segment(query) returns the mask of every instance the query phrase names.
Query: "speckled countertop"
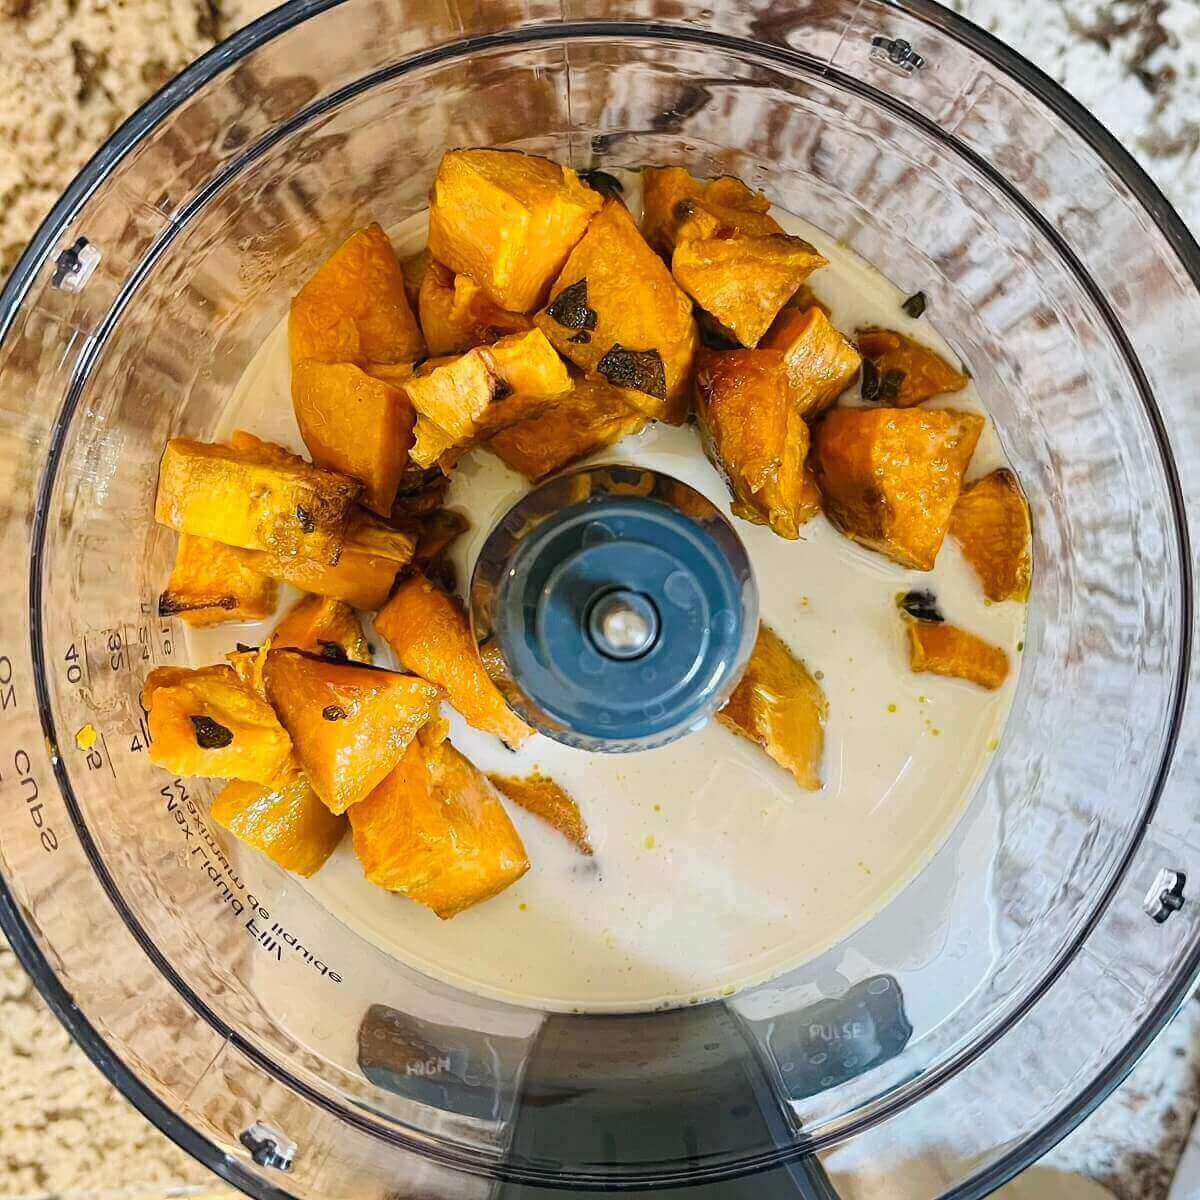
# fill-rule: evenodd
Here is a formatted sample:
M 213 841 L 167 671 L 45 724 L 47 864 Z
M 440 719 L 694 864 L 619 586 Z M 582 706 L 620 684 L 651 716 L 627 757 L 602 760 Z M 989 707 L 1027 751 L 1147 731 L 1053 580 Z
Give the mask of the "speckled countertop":
M 0 0 L 0 280 L 64 185 L 109 131 L 142 99 L 198 54 L 271 6 L 259 0 Z M 1200 226 L 1200 0 L 952 0 L 952 6 L 1007 41 L 1067 87 L 1137 156 L 1194 229 Z M 37 998 L 8 949 L 0 949 L 0 1198 L 158 1196 L 210 1193 L 217 1181 L 154 1131 L 91 1067 Z M 1045 1161 L 1099 1180 L 1123 1200 L 1163 1200 L 1200 1099 L 1200 1002 L 1193 999 L 1121 1088 Z

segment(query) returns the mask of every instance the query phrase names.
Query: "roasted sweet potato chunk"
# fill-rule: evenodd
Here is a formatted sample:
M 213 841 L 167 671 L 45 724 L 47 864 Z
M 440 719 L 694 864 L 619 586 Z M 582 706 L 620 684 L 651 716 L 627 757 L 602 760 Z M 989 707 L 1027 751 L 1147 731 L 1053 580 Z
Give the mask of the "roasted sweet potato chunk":
M 572 253 L 551 289 L 549 304 L 534 319 L 559 352 L 586 372 L 594 372 L 622 391 L 628 403 L 649 417 L 680 423 L 686 413 L 688 388 L 698 334 L 690 303 L 657 255 L 649 248 L 623 204 L 609 200 Z
M 768 217 L 768 223 L 755 223 L 754 214 L 766 215 L 770 206 L 766 197 L 754 192 L 736 178 L 725 176 L 709 181 L 698 179 L 681 167 L 651 168 L 643 170 L 643 231 L 649 244 L 669 261 L 674 252 L 680 227 L 701 211 L 731 227 L 737 225 L 742 232 L 778 233 L 780 227 Z
M 695 388 L 695 407 L 707 456 L 724 476 L 732 494 L 734 514 L 757 524 L 767 524 L 780 536 L 796 540 L 802 525 L 820 512 L 820 495 L 805 466 L 810 438 L 800 407 L 793 401 L 783 352 L 771 349 L 716 351 L 704 349 L 699 355 Z
M 783 232 L 751 235 L 719 227 L 711 237 L 680 237 L 671 260 L 672 274 L 683 290 L 749 348 L 758 344 L 790 297 L 811 273 L 828 263 L 810 243 Z
M 898 407 L 913 406 L 933 397 L 958 391 L 966 386 L 970 377 L 953 367 L 934 351 L 916 340 L 894 331 L 881 329 L 867 329 L 858 331 L 857 340 L 860 353 L 870 365 L 865 364 L 862 387 L 864 399 Z
M 738 734 L 760 745 L 775 762 L 792 774 L 801 788 L 812 791 L 822 787 L 821 766 L 824 748 L 824 728 L 828 707 L 823 691 L 802 662 L 794 656 L 782 640 L 765 624 L 760 626 L 758 637 L 745 673 L 725 707 L 717 715 L 720 722 Z
M 583 854 L 590 856 L 594 853 L 589 840 L 587 825 L 576 801 L 552 779 L 538 772 L 523 778 L 493 774 L 488 776 L 489 780 L 505 797 L 544 821 L 565 837 Z
M 367 796 L 397 764 L 415 733 L 435 712 L 441 694 L 436 687 L 416 677 L 369 667 L 331 661 L 299 651 L 270 649 L 263 672 L 267 697 L 292 737 L 296 754 L 315 792 L 333 813 L 341 813 Z
M 442 158 L 432 190 L 430 203 L 429 248 L 434 258 L 455 272 L 470 276 L 500 309 L 527 314 L 541 303 L 551 282 L 601 206 L 601 196 L 581 184 L 575 172 L 541 157 L 509 151 L 480 149 L 447 152 Z
M 401 762 L 366 799 L 349 810 L 355 849 L 367 879 L 381 887 L 405 895 L 447 919 L 500 893 L 530 869 L 524 846 L 496 794 L 481 773 L 446 741 L 426 736 L 425 729 L 410 744 Z
M 1016 476 L 1009 470 L 1002 468 L 990 473 L 963 490 L 952 512 L 949 529 L 979 577 L 985 594 L 992 601 L 1027 600 L 1031 577 L 1031 525 L 1028 505 Z
M 360 481 L 365 486 L 361 503 L 383 517 L 390 513 L 412 443 L 415 415 L 405 392 L 349 363 L 327 364 L 311 360 L 297 363 L 292 370 L 292 398 L 297 423 L 314 464 Z
M 431 355 L 457 354 L 494 341 L 503 336 L 531 328 L 531 319 L 525 314 L 509 312 L 497 306 L 467 274 L 455 275 L 440 263 L 432 260 L 422 281 L 419 299 L 420 323 Z
M 355 509 L 348 522 L 344 547 L 339 561 L 333 566 L 298 557 L 285 558 L 261 552 L 239 551 L 252 568 L 306 592 L 340 600 L 364 610 L 375 610 L 383 605 L 391 591 L 398 571 L 412 560 L 417 538 L 412 529 L 398 528 L 361 509 Z
M 508 395 L 508 389 L 495 373 L 481 349 L 477 348 L 435 369 L 429 374 L 412 380 L 407 387 L 407 394 L 418 414 L 411 458 L 419 467 L 431 467 L 446 451 L 473 438 L 480 417 L 492 403 Z
M 916 673 L 928 673 L 961 678 L 991 691 L 999 688 L 1007 677 L 1009 666 L 1007 653 L 968 631 L 947 623 L 906 618 L 910 669 Z
M 831 323 L 823 309 L 813 305 L 805 310 L 786 308 L 761 344 L 783 352 L 788 381 L 793 400 L 806 419 L 812 419 L 831 404 L 849 387 L 861 366 L 862 360 L 857 350 Z
M 279 621 L 270 637 L 270 647 L 274 649 L 298 649 L 335 662 L 370 663 L 372 655 L 357 614 L 348 604 L 341 601 L 311 594 L 298 600 Z
M 509 466 L 535 482 L 644 428 L 647 418 L 626 402 L 623 394 L 601 379 L 584 377 L 575 381 L 572 390 L 549 406 L 539 415 L 514 425 L 490 439 L 486 446 Z
M 213 820 L 240 840 L 261 851 L 285 869 L 304 877 L 311 876 L 325 863 L 343 837 L 347 823 L 345 817 L 333 814 L 315 794 L 302 771 L 294 769 L 269 785 L 256 785 L 239 781 L 228 784 L 211 804 L 210 815 Z
M 485 671 L 463 609 L 456 599 L 435 588 L 423 575 L 416 574 L 402 582 L 375 620 L 375 629 L 390 643 L 403 667 L 444 688 L 449 701 L 472 726 L 495 735 L 514 749 L 534 733 L 510 708 Z
M 292 301 L 289 317 L 289 342 L 292 365 L 311 359 L 329 363 L 390 363 L 411 362 L 424 354 L 423 340 L 405 289 L 404 273 L 387 236 L 375 222 L 351 235 L 312 276 Z
M 169 441 L 161 461 L 155 512 L 156 520 L 183 533 L 195 534 L 238 547 L 268 551 L 281 557 L 300 555 L 317 562 L 336 563 L 341 552 L 347 518 L 363 486 L 356 481 L 310 465 L 279 447 L 244 436 L 237 445 L 176 438 Z
M 977 414 L 959 411 L 893 408 L 838 408 L 829 412 L 815 430 L 810 461 L 822 493 L 824 511 L 832 523 L 848 537 L 893 559 L 901 565 L 919 570 L 932 570 L 961 487 L 962 478 L 984 425 L 984 419 Z
M 400 261 L 406 295 L 411 309 L 416 313 L 418 309 L 420 288 L 433 259 L 427 247 L 414 254 L 406 257 Z
M 291 758 L 291 740 L 269 705 L 227 665 L 216 665 L 196 670 L 170 667 L 152 669 L 142 689 L 141 702 L 149 713 L 148 722 L 152 740 L 149 750 L 150 761 L 179 775 L 241 780 L 266 784 L 274 780 Z
M 253 569 L 239 552 L 208 538 L 180 533 L 175 561 L 166 589 L 160 595 L 158 609 L 160 617 L 178 616 L 187 624 L 199 627 L 227 622 L 260 620 L 270 615 L 276 606 L 277 588 L 275 581 Z
M 394 519 L 425 516 L 443 505 L 449 482 L 448 476 L 437 467 L 421 468 L 410 462 L 402 476 L 392 514 Z
M 540 329 L 534 329 L 506 336 L 490 346 L 479 347 L 411 382 L 407 390 L 419 414 L 412 458 L 421 467 L 440 461 L 445 468 L 460 454 L 480 440 L 541 412 L 551 400 L 567 392 L 572 382 L 563 362 Z
M 266 699 L 265 686 L 263 682 L 263 670 L 267 653 L 270 647 L 270 637 L 262 646 L 250 646 L 239 642 L 236 649 L 225 654 L 226 661 L 234 671 L 240 681 L 248 686 L 261 698 Z

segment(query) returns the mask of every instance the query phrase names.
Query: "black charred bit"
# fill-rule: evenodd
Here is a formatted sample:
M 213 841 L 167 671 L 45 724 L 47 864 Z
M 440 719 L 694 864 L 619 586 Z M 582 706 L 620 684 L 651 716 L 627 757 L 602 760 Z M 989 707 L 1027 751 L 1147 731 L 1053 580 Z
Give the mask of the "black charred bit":
M 240 653 L 252 653 L 258 650 L 258 647 L 239 642 L 235 642 L 235 650 Z
M 349 657 L 344 647 L 336 641 L 317 639 L 317 644 L 320 650 L 320 656 L 328 661 L 344 663 L 349 662 Z
M 616 344 L 602 357 L 597 365 L 597 372 L 615 387 L 635 390 L 662 400 L 666 400 L 666 387 L 664 363 L 658 350 L 636 351 L 626 349 Z
M 623 198 L 624 188 L 619 179 L 607 172 L 597 169 L 592 169 L 580 173 L 580 180 L 591 189 L 610 199 L 619 199 Z
M 295 514 L 298 521 L 303 532 L 307 534 L 313 533 L 316 528 L 316 521 L 312 514 L 302 505 L 297 505 L 295 509 Z
M 196 743 L 202 749 L 216 749 L 228 747 L 233 741 L 233 732 L 208 716 L 198 715 L 191 715 L 189 719 L 193 724 Z
M 594 331 L 597 324 L 597 313 L 588 306 L 588 287 L 586 277 L 566 286 L 547 307 L 547 314 L 566 329 Z
M 872 360 L 864 358 L 862 362 L 861 394 L 864 401 L 873 403 L 879 399 L 881 382 L 878 370 Z
M 902 593 L 897 596 L 897 604 L 900 609 L 915 620 L 937 623 L 942 623 L 945 619 L 935 595 L 931 590 L 923 589 Z
M 901 306 L 905 314 L 911 318 L 916 319 L 921 317 L 927 309 L 927 299 L 923 291 L 918 291 L 906 299 Z
M 323 708 L 322 713 L 323 718 L 327 721 L 334 721 L 346 719 L 347 715 L 345 709 L 338 705 L 330 705 Z
M 589 344 L 591 340 L 591 334 L 585 329 L 580 331 L 567 340 L 572 344 Z
M 897 368 L 892 368 L 885 372 L 880 382 L 878 394 L 880 400 L 886 401 L 897 398 L 903 385 L 907 373 Z

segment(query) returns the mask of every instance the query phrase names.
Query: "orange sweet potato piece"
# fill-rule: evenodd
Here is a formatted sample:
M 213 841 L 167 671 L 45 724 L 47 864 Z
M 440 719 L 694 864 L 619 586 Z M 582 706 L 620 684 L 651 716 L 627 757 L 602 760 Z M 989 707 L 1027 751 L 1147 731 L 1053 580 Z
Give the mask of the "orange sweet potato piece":
M 534 733 L 510 708 L 485 671 L 460 602 L 438 589 L 419 573 L 404 580 L 374 621 L 376 630 L 388 641 L 403 666 L 444 689 L 449 701 L 472 726 L 495 735 L 514 749 Z
M 490 343 L 507 334 L 529 329 L 532 323 L 525 314 L 508 312 L 496 305 L 470 277 L 464 274 L 456 275 L 440 263 L 431 261 L 422 281 L 418 303 L 421 325 L 430 354 L 435 355 L 459 354 L 480 345 Z
M 170 439 L 161 460 L 155 511 L 156 520 L 175 529 L 247 549 L 269 551 L 281 557 L 300 555 L 318 562 L 336 563 L 340 554 L 348 515 L 363 486 L 359 482 L 312 466 L 281 448 L 243 434 L 237 443 L 204 443 L 188 438 Z
M 368 375 L 396 389 L 403 390 L 408 381 L 414 377 L 415 371 L 414 363 L 382 363 L 368 362 L 364 369 Z
M 292 737 L 296 754 L 315 792 L 333 813 L 341 813 L 367 796 L 397 764 L 415 733 L 435 712 L 441 695 L 436 687 L 416 677 L 364 666 L 333 662 L 297 650 L 269 650 L 263 674 L 267 697 Z
M 733 496 L 733 514 L 758 524 L 766 523 L 781 537 L 796 539 L 802 526 L 820 511 L 820 495 L 805 466 L 810 434 L 799 406 L 793 402 L 783 352 L 770 349 L 715 351 L 701 350 L 695 382 L 695 407 L 706 454 L 725 478 Z
M 960 678 L 992 691 L 999 688 L 1007 677 L 1009 666 L 1007 653 L 969 632 L 946 622 L 906 619 L 910 669 L 916 673 L 929 673 Z
M 730 226 L 739 223 L 743 232 L 779 233 L 780 227 L 768 217 L 769 224 L 756 223 L 753 216 L 766 214 L 770 206 L 766 197 L 754 192 L 734 177 L 726 176 L 710 181 L 698 179 L 681 167 L 649 168 L 643 170 L 643 232 L 650 245 L 668 261 L 675 250 L 680 227 L 702 209 Z
M 295 364 L 292 371 L 292 394 L 294 411 L 302 437 L 316 465 L 358 480 L 365 486 L 361 503 L 382 516 L 389 515 L 413 439 L 414 412 L 405 392 L 349 363 L 329 364 L 309 360 Z
M 487 776 L 492 784 L 508 799 L 540 818 L 565 837 L 583 854 L 589 856 L 593 854 L 586 823 L 576 801 L 552 779 L 538 772 L 523 778 L 493 774 Z
M 828 264 L 810 243 L 782 232 L 754 235 L 719 226 L 712 236 L 684 237 L 685 222 L 671 261 L 672 274 L 683 290 L 702 308 L 710 313 L 746 347 L 756 346 L 791 296 L 812 272 Z
M 623 204 L 609 200 L 572 253 L 551 289 L 549 304 L 534 319 L 560 353 L 586 372 L 597 374 L 622 392 L 628 403 L 650 418 L 680 423 L 686 414 L 688 390 L 698 334 L 690 303 L 662 262 L 644 240 Z
M 572 390 L 546 408 L 541 414 L 516 424 L 490 438 L 486 447 L 512 468 L 533 481 L 537 481 L 644 428 L 647 419 L 625 401 L 624 394 L 600 379 L 585 377 L 575 381 Z
M 393 519 L 424 516 L 442 506 L 450 483 L 448 476 L 437 467 L 421 468 L 411 461 L 402 476 L 393 510 Z
M 376 222 L 352 234 L 309 280 L 292 301 L 289 317 L 289 342 L 292 365 L 310 359 L 331 363 L 408 363 L 424 355 L 423 340 L 405 289 L 404 273 L 387 236 Z
M 762 346 L 780 350 L 784 356 L 786 372 L 793 399 L 806 419 L 811 419 L 830 405 L 847 389 L 860 369 L 862 361 L 858 351 L 831 323 L 823 309 L 814 305 L 806 309 L 785 308 L 763 341 Z
M 830 411 L 815 430 L 810 461 L 821 489 L 825 514 L 844 535 L 915 570 L 931 570 L 945 535 L 965 471 L 984 425 L 983 417 L 969 412 L 904 408 L 838 408 Z
M 240 681 L 250 687 L 262 699 L 266 699 L 265 686 L 263 682 L 263 669 L 271 640 L 269 636 L 262 646 L 250 646 L 237 642 L 237 648 L 225 654 L 226 661 L 234 671 Z
M 424 468 L 434 465 L 445 452 L 473 438 L 479 419 L 492 403 L 508 394 L 507 387 L 496 374 L 481 348 L 476 348 L 409 382 L 406 391 L 417 415 L 415 439 L 410 455 L 415 464 Z
M 455 541 L 470 528 L 470 522 L 463 513 L 448 509 L 437 509 L 422 519 L 415 522 L 417 545 L 413 558 L 414 565 L 421 569 L 443 556 Z
M 541 303 L 549 286 L 603 201 L 599 195 L 582 185 L 574 171 L 537 156 L 509 151 L 479 149 L 447 152 L 440 163 L 430 200 L 429 247 L 433 257 L 456 273 L 469 275 L 498 307 L 512 312 L 528 313 Z
M 979 577 L 986 597 L 992 601 L 1023 600 L 1028 598 L 1031 576 L 1031 523 L 1028 505 L 1016 476 L 1009 470 L 1002 468 L 990 473 L 963 490 L 952 512 L 949 529 Z
M 416 312 L 418 308 L 420 287 L 433 260 L 427 247 L 414 254 L 406 257 L 400 261 L 406 295 L 412 310 Z
M 821 766 L 824 749 L 824 728 L 828 707 L 823 691 L 804 665 L 769 627 L 763 623 L 745 673 L 724 708 L 717 713 L 718 720 L 736 733 L 760 745 L 773 760 L 792 774 L 801 788 L 812 791 L 822 787 Z
M 419 414 L 412 458 L 421 467 L 437 462 L 445 469 L 474 444 L 512 425 L 536 415 L 571 386 L 570 376 L 560 357 L 540 330 L 534 329 L 509 335 L 490 346 L 481 346 L 411 382 L 407 390 Z
M 175 561 L 166 589 L 160 595 L 158 605 L 159 616 L 178 616 L 187 624 L 198 627 L 236 621 L 253 621 L 265 618 L 274 610 L 277 598 L 277 583 L 250 567 L 238 552 L 208 538 L 180 533 Z
M 342 601 L 310 594 L 298 600 L 280 620 L 270 635 L 270 649 L 300 649 L 331 661 L 371 663 L 371 652 L 358 616 L 352 607 Z
M 271 782 L 289 762 L 292 749 L 291 740 L 269 705 L 227 665 L 216 665 L 197 670 L 170 667 L 152 669 L 142 689 L 141 702 L 147 711 L 151 740 L 149 756 L 153 763 L 179 775 L 243 780 L 263 784 Z
M 303 877 L 311 876 L 320 868 L 336 848 L 345 832 L 347 818 L 331 813 L 312 790 L 302 771 L 295 769 L 267 786 L 238 781 L 228 784 L 213 801 L 210 810 L 212 819 L 239 839 L 264 853 L 282 867 Z
M 286 558 L 260 552 L 238 551 L 254 569 L 310 593 L 341 600 L 363 610 L 375 610 L 383 605 L 391 591 L 398 571 L 411 561 L 417 540 L 411 530 L 396 527 L 361 509 L 352 513 L 347 525 L 344 548 L 337 564 L 332 566 L 299 557 Z
M 934 351 L 916 340 L 894 331 L 881 329 L 864 329 L 857 333 L 858 348 L 863 358 L 870 361 L 871 369 L 864 368 L 863 399 L 901 407 L 913 406 L 933 397 L 962 390 L 970 377 L 953 367 Z
M 496 794 L 481 773 L 447 742 L 426 737 L 424 729 L 410 744 L 400 763 L 372 793 L 349 811 L 356 852 L 368 880 L 385 889 L 405 895 L 447 919 L 500 893 L 530 869 L 524 846 Z

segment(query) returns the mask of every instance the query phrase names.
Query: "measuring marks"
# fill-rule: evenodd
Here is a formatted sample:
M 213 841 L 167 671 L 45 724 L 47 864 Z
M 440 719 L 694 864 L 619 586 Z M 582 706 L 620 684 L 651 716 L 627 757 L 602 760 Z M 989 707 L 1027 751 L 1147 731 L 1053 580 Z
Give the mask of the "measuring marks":
M 136 619 L 116 621 L 107 627 L 72 633 L 62 639 L 49 666 L 58 675 L 60 698 L 74 697 L 76 705 L 63 704 L 63 717 L 74 723 L 68 731 L 88 771 L 110 770 L 116 780 L 121 756 L 145 753 L 152 740 L 139 692 L 152 667 L 176 664 L 182 657 L 182 632 L 176 620 L 157 617 L 155 600 L 141 600 Z

